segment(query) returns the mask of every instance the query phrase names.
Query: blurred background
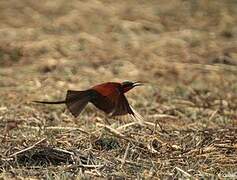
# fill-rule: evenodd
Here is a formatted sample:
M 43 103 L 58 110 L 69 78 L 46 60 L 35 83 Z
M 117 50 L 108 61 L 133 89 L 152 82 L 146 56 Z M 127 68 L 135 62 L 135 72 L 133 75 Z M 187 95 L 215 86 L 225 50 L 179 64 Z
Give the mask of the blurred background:
M 82 90 L 98 83 L 109 81 L 139 80 L 146 82 L 146 86 L 135 89 L 128 94 L 128 98 L 132 105 L 149 121 L 156 121 L 155 114 L 165 114 L 178 118 L 160 119 L 160 123 L 165 129 L 211 128 L 237 126 L 237 29 L 237 0 L 231 0 L 138 0 L 123 0 L 119 1 L 109 0 L 36 0 L 1 0 L 0 5 L 0 114 L 2 123 L 9 120 L 22 121 L 27 125 L 43 126 L 48 125 L 74 126 L 75 122 L 63 106 L 37 106 L 32 104 L 31 100 L 57 100 L 65 98 L 66 89 Z M 99 115 L 89 107 L 77 123 L 83 128 L 93 129 L 93 117 Z M 15 131 L 16 136 L 32 139 L 38 135 L 27 136 L 27 132 Z M 19 142 L 16 137 L 15 142 Z
M 131 97 L 138 96 L 136 105 L 140 102 L 147 104 L 167 102 L 176 98 L 183 99 L 198 103 L 199 99 L 190 99 L 198 93 L 213 101 L 223 99 L 227 101 L 236 102 L 236 95 L 237 84 L 236 80 L 237 50 L 237 4 L 235 0 L 219 0 L 215 1 L 201 0 L 172 0 L 168 3 L 164 0 L 135 1 L 131 0 L 118 2 L 107 0 L 100 1 L 96 0 L 83 1 L 73 0 L 69 1 L 65 0 L 42 0 L 37 1 L 25 0 L 0 1 L 0 72 L 1 102 L 8 105 L 14 102 L 20 103 L 28 102 L 34 99 L 54 99 L 64 97 L 66 89 L 80 89 L 87 88 L 94 84 L 109 81 L 138 80 L 147 82 L 147 86 L 131 92 Z M 139 95 L 135 95 L 138 90 Z

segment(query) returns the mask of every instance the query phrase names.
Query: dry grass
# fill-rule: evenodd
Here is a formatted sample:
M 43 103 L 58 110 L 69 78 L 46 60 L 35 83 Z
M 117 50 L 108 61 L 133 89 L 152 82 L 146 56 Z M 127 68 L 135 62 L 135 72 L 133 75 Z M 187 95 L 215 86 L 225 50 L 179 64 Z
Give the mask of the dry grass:
M 236 178 L 237 166 L 237 78 L 237 4 L 235 0 L 198 1 L 194 0 L 187 1 L 173 0 L 168 3 L 164 0 L 134 1 L 116 1 L 102 0 L 76 1 L 59 0 L 51 1 L 9 0 L 0 2 L 0 127 L 2 131 L 0 154 L 0 177 L 5 179 L 12 178 L 80 179 L 95 178 L 162 178 Z M 31 100 L 56 100 L 64 98 L 67 89 L 83 89 L 95 84 L 107 81 L 122 81 L 127 79 L 146 81 L 147 85 L 133 90 L 127 94 L 129 101 L 147 122 L 156 124 L 143 126 L 136 124 L 130 119 L 110 119 L 111 125 L 104 125 L 103 115 L 90 105 L 79 118 L 74 119 L 63 106 L 46 106 L 32 104 Z

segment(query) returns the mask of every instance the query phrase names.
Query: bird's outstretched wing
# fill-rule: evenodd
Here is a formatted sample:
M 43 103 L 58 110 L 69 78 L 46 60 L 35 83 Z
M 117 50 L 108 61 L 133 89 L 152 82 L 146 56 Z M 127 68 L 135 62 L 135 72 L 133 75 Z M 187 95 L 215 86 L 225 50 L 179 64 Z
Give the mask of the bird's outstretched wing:
M 65 102 L 67 107 L 74 117 L 77 117 L 82 111 L 88 103 L 89 102 L 91 97 L 90 96 L 90 92 L 88 91 L 78 91 L 68 90 L 67 93 L 66 97 L 66 101 Z
M 139 124 L 143 124 L 144 120 L 142 116 L 131 106 L 129 104 L 127 98 L 123 95 L 125 94 L 120 94 L 118 97 L 117 101 L 116 102 L 118 103 L 114 104 L 114 108 L 112 112 L 109 114 L 112 116 L 129 115 L 130 115 L 130 117 L 136 121 L 138 121 Z
M 110 114 L 112 116 L 116 116 L 130 114 L 134 116 L 134 113 L 128 102 L 126 98 L 123 94 L 119 94 L 121 95 L 117 96 L 117 98 L 113 103 L 114 106 L 113 109 Z
M 142 118 L 129 104 L 127 99 L 123 93 L 121 93 L 118 89 L 114 89 L 110 88 L 112 89 L 105 91 L 107 92 L 103 94 L 97 91 L 94 91 L 95 95 L 95 98 L 90 101 L 95 105 L 95 106 L 103 111 L 110 116 L 116 116 L 127 115 L 131 115 L 131 116 L 139 121 L 139 119 L 143 119 Z
M 95 92 L 95 98 L 91 101 L 95 106 L 103 111 L 110 116 L 116 116 L 130 114 L 134 115 L 134 114 L 128 103 L 128 102 L 125 96 L 121 93 L 120 93 L 118 89 L 114 89 L 109 92 L 107 92 L 106 96 L 98 92 Z

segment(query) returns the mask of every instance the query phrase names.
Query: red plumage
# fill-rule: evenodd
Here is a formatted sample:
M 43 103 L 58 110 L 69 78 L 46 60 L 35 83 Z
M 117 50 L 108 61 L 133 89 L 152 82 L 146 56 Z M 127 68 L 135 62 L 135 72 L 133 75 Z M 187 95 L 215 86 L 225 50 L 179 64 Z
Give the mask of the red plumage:
M 134 116 L 135 116 L 135 112 L 134 111 L 129 104 L 124 94 L 131 89 L 136 86 L 138 86 L 142 85 L 141 83 L 137 82 L 132 82 L 126 81 L 122 83 L 113 82 L 109 82 L 97 85 L 87 90 L 82 91 L 78 91 L 68 90 L 67 92 L 66 99 L 63 101 L 52 102 L 42 101 L 33 101 L 37 103 L 52 104 L 58 104 L 65 103 L 71 113 L 76 117 L 78 116 L 89 102 L 96 106 L 99 109 L 103 111 L 111 116 L 114 116 L 130 114 Z

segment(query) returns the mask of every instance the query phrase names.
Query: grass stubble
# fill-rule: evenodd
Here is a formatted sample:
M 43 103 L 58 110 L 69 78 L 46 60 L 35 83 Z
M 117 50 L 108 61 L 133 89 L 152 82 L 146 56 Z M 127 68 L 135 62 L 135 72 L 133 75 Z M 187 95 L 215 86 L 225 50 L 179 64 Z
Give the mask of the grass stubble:
M 0 125 L 1 131 L 0 165 L 1 179 L 13 178 L 80 179 L 99 178 L 137 179 L 202 178 L 236 178 L 237 166 L 237 144 L 236 140 L 237 130 L 237 95 L 236 69 L 237 57 L 237 28 L 236 1 L 185 1 L 175 0 L 170 3 L 163 1 L 88 1 L 67 1 L 63 0 L 39 2 L 21 1 L 12 1 L 0 2 L 0 37 L 1 41 L 0 48 Z M 135 89 L 127 94 L 129 101 L 148 123 L 142 126 L 134 122 L 131 118 L 109 119 L 111 125 L 104 124 L 104 116 L 90 105 L 79 118 L 73 118 L 64 106 L 52 106 L 34 105 L 31 101 L 40 99 L 57 100 L 63 98 L 67 89 L 83 89 L 97 83 L 108 81 L 121 81 L 126 79 L 146 81 L 146 86 Z

